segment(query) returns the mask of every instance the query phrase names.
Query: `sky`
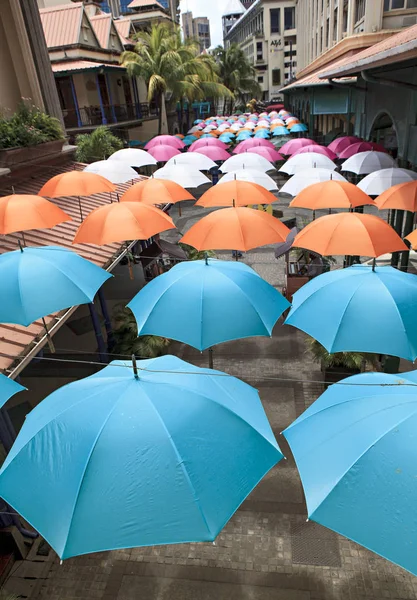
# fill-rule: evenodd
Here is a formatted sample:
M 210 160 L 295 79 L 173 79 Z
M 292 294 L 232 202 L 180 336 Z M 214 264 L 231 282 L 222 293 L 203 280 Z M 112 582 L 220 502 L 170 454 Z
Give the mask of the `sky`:
M 223 43 L 222 34 L 222 25 L 221 16 L 225 6 L 225 0 L 181 0 L 180 4 L 181 12 L 191 11 L 193 13 L 193 17 L 207 17 L 210 21 L 211 43 L 212 48 L 213 47 Z

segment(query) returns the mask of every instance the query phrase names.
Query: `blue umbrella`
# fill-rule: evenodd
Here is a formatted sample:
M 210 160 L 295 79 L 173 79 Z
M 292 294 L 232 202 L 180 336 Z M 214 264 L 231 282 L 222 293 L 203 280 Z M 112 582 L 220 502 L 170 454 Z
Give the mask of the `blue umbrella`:
M 168 272 L 155 278 L 138 293 L 128 305 L 134 314 L 138 324 L 138 335 L 158 335 L 183 342 L 197 348 L 201 351 L 214 345 L 231 340 L 254 336 L 270 336 L 275 323 L 286 309 L 290 306 L 287 300 L 273 287 L 261 278 L 258 274 L 245 264 L 238 262 L 207 259 L 179 263 Z
M 0 374 L 0 408 L 2 408 L 10 398 L 14 395 L 19 392 L 27 389 L 13 380 L 9 378 L 4 375 Z
M 0 256 L 0 323 L 13 323 L 27 326 L 36 320 L 57 311 L 81 304 L 92 302 L 97 291 L 111 275 L 96 265 L 84 259 L 74 252 L 61 247 L 49 246 L 42 247 L 29 247 L 19 250 L 5 253 Z
M 239 141 L 243 141 L 249 138 L 253 135 L 252 132 L 248 131 L 242 131 L 238 133 L 236 140 Z
M 292 308 L 285 322 L 301 329 L 317 340 L 331 353 L 346 351 L 366 352 L 399 356 L 412 361 L 417 357 L 417 276 L 389 267 L 376 267 L 374 271 L 370 265 L 357 265 L 344 269 L 336 270 L 318 276 L 297 291 L 293 297 Z
M 291 129 L 290 133 L 306 132 L 308 129 L 306 125 L 298 123 L 296 123 Z
M 192 135 L 188 135 L 184 137 L 182 141 L 187 146 L 191 145 L 192 143 L 198 139 L 198 137 Z
M 203 122 L 205 122 L 201 119 L 196 119 L 193 123 L 193 125 L 197 125 Z
M 354 376 L 344 380 L 342 385 L 333 385 L 284 432 L 293 453 L 301 477 L 307 504 L 309 518 L 349 538 L 417 575 L 417 555 L 414 549 L 417 542 L 417 479 L 416 474 L 417 452 L 417 371 L 398 376 L 379 373 L 368 373 Z
M 289 130 L 285 127 L 284 126 L 280 126 L 273 129 L 272 135 L 273 137 L 277 136 L 288 135 L 290 134 Z
M 131 363 L 115 361 L 96 374 L 58 389 L 37 406 L 28 416 L 0 472 L 0 495 L 45 538 L 61 558 L 111 549 L 214 540 L 239 506 L 261 479 L 282 457 L 256 390 L 237 379 L 226 374 L 196 367 L 173 356 L 165 356 L 157 359 L 138 361 L 136 375 Z
M 270 132 L 264 129 L 261 129 L 256 132 L 254 136 L 256 138 L 268 139 L 270 136 Z

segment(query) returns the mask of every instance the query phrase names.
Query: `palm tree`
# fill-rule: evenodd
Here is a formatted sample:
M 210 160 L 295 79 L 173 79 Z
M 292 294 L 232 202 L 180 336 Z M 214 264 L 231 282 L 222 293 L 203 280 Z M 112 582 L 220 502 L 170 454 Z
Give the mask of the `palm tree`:
M 89 163 L 106 159 L 117 150 L 123 148 L 123 142 L 113 134 L 110 129 L 105 126 L 99 126 L 90 134 L 83 134 L 77 135 L 76 140 L 77 149 L 76 150 L 76 159 L 78 162 Z
M 215 48 L 214 52 L 219 68 L 219 76 L 223 83 L 233 94 L 234 98 L 244 102 L 244 97 L 247 93 L 252 96 L 259 96 L 261 92 L 260 86 L 256 80 L 256 70 L 247 58 L 240 46 L 236 44 L 233 44 L 225 50 L 221 45 Z M 223 113 L 226 114 L 227 104 L 227 98 L 225 97 L 224 102 Z M 233 103 L 230 107 L 230 113 L 233 109 Z
M 134 353 L 137 358 L 154 358 L 162 355 L 167 352 L 170 340 L 159 336 L 145 335 L 138 337 L 138 332 L 136 320 L 130 309 L 121 305 L 115 307 L 113 314 L 115 346 L 112 350 L 113 353 L 122 357 L 130 356 Z

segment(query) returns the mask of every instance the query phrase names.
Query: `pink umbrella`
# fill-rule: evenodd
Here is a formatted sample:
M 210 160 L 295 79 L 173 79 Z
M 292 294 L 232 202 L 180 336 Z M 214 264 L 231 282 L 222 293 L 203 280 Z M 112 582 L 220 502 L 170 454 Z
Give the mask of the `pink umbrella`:
M 386 152 L 386 149 L 379 145 L 373 142 L 358 142 L 352 144 L 339 153 L 339 159 L 347 159 L 356 154 L 360 152 L 369 151 L 373 150 Z
M 182 140 L 174 136 L 166 135 L 161 135 L 155 137 L 146 144 L 144 148 L 147 150 L 157 145 L 166 145 L 171 146 L 178 149 L 181 149 L 185 147 L 185 145 Z
M 199 139 L 192 143 L 189 149 L 189 151 L 194 151 L 198 148 L 209 146 L 217 147 L 226 150 L 227 146 L 225 143 L 216 138 L 205 138 L 203 139 Z
M 220 147 L 212 146 L 206 146 L 204 147 L 195 148 L 194 152 L 200 153 L 204 155 L 214 161 L 224 161 L 231 157 L 227 151 Z
M 182 153 L 176 148 L 172 146 L 161 144 L 163 145 L 155 145 L 147 151 L 159 162 L 167 162 L 171 158 Z
M 345 149 L 349 146 L 355 143 L 362 141 L 361 139 L 355 136 L 344 136 L 334 139 L 328 146 L 329 149 L 337 154 L 339 154 Z
M 233 154 L 239 154 L 246 151 L 250 148 L 260 147 L 264 147 L 272 149 L 276 149 L 273 143 L 268 140 L 261 138 L 250 138 L 239 143 L 233 151 Z
M 332 160 L 338 159 L 336 153 L 331 150 L 327 147 L 316 144 L 311 144 L 301 148 L 295 152 L 292 156 L 305 153 L 309 153 L 314 152 L 326 156 Z
M 254 153 L 262 156 L 272 163 L 278 161 L 283 161 L 284 157 L 276 150 L 268 147 L 262 146 L 258 146 L 247 149 L 247 153 Z
M 289 141 L 284 144 L 280 149 L 280 153 L 286 155 L 291 155 L 301 148 L 312 144 L 316 144 L 316 142 L 308 138 L 297 138 Z

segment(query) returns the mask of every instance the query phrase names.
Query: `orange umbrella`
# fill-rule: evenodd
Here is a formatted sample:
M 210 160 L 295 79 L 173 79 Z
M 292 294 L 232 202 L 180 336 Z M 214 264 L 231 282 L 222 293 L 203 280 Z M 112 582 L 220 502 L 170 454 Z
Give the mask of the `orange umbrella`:
M 299 124 L 299 121 L 291 121 L 293 122 L 286 123 L 286 128 L 290 130 L 291 128 L 297 124 Z
M 239 250 L 246 251 L 253 248 L 269 244 L 285 242 L 290 230 L 280 221 L 267 213 L 244 207 L 232 207 L 212 212 L 191 227 L 181 240 L 182 243 L 190 245 L 199 251 L 220 249 L 227 250 Z
M 416 249 L 417 245 L 417 230 L 415 230 L 405 237 L 405 239 L 409 241 L 412 249 Z
M 353 213 L 342 213 L 324 216 L 312 222 L 299 232 L 294 240 L 294 246 L 308 249 L 316 252 L 324 256 L 335 255 L 367 256 L 376 257 L 386 253 L 409 250 L 405 244 L 391 226 L 377 216 Z
M 14 194 L 0 199 L 0 234 L 7 234 L 15 232 L 36 229 L 44 229 L 51 228 L 60 223 L 71 220 L 70 216 L 53 203 L 40 196 L 25 194 Z
M 273 194 L 261 186 L 255 183 L 237 180 L 233 180 L 224 184 L 211 187 L 208 191 L 203 194 L 196 204 L 196 206 L 210 207 L 223 206 L 245 206 L 255 204 L 269 204 L 278 200 Z
M 269 127 L 265 125 L 259 125 L 261 126 L 257 126 L 253 131 L 255 132 L 266 129 L 269 129 Z
M 185 137 L 183 134 L 178 134 L 180 133 L 176 134 L 175 133 L 175 137 L 179 137 L 177 138 L 182 139 Z
M 65 196 L 78 196 L 81 220 L 83 219 L 81 203 L 81 196 L 87 196 L 104 192 L 112 192 L 117 189 L 110 181 L 99 175 L 83 171 L 72 170 L 55 176 L 46 182 L 39 192 L 39 194 L 53 198 Z
M 125 202 L 121 203 L 113 203 L 97 208 L 91 212 L 80 226 L 72 243 L 89 243 L 102 245 L 130 240 L 146 240 L 156 234 L 166 230 L 175 228 L 172 219 L 162 211 L 153 206 L 149 206 L 140 202 Z
M 121 198 L 121 202 L 140 202 L 147 205 L 164 204 L 172 204 L 184 200 L 196 200 L 188 191 L 178 184 L 169 180 L 163 180 L 151 178 L 139 182 L 132 186 L 125 192 Z
M 417 212 L 417 180 L 398 184 L 389 188 L 376 198 L 375 203 L 380 210 L 387 209 L 393 209 L 404 210 L 412 212 Z
M 313 184 L 303 189 L 290 203 L 290 207 L 305 208 L 313 210 L 336 208 L 348 208 L 362 206 L 367 204 L 374 205 L 374 201 L 364 192 L 354 184 L 342 181 L 330 180 Z

